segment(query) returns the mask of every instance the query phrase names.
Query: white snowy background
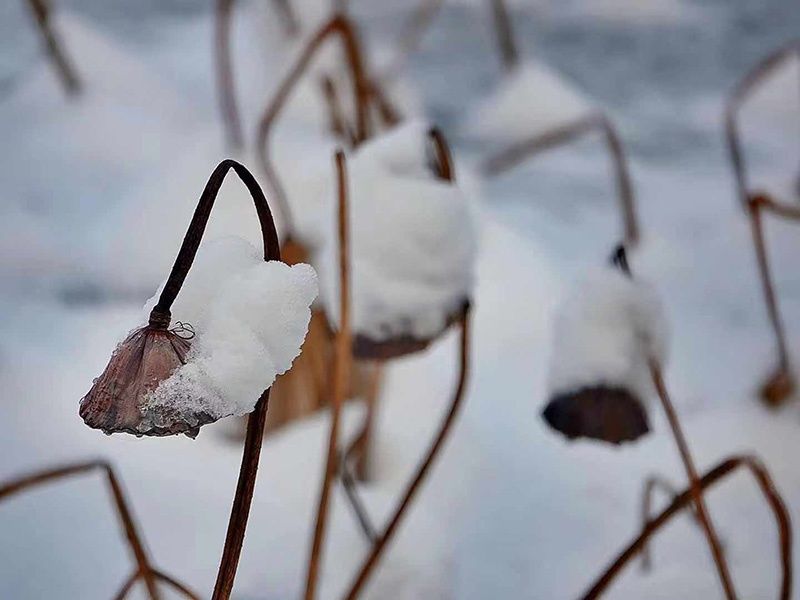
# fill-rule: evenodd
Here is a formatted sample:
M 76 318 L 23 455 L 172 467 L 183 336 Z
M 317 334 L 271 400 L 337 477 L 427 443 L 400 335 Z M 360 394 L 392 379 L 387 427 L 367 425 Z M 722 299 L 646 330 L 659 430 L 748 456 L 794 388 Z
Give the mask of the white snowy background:
M 226 155 L 215 96 L 209 1 L 60 0 L 62 35 L 86 84 L 85 97 L 65 101 L 45 60 L 22 1 L 0 2 L 0 480 L 40 466 L 105 455 L 118 467 L 156 564 L 206 595 L 213 586 L 242 450 L 217 426 L 205 428 L 197 440 L 107 437 L 84 426 L 77 404 L 172 262 L 190 211 L 212 167 Z M 578 595 L 637 530 L 642 481 L 656 472 L 683 486 L 684 476 L 663 416 L 652 411 L 653 434 L 620 450 L 587 442 L 569 444 L 547 429 L 538 415 L 544 402 L 553 310 L 566 287 L 584 270 L 605 260 L 619 232 L 611 175 L 600 139 L 588 138 L 484 184 L 471 378 L 465 408 L 440 460 L 364 595 L 384 599 L 572 598 Z M 701 469 L 734 452 L 755 452 L 765 460 L 788 503 L 795 523 L 800 523 L 800 414 L 796 400 L 771 413 L 757 401 L 756 387 L 772 365 L 773 351 L 745 215 L 737 205 L 722 133 L 722 100 L 741 75 L 762 56 L 800 32 L 800 13 L 794 0 L 648 0 L 518 1 L 511 9 L 521 51 L 559 71 L 613 114 L 630 155 L 644 239 L 632 265 L 661 291 L 673 328 L 668 380 Z M 0 505 L 0 599 L 109 598 L 128 574 L 131 564 L 101 478 L 88 476 L 13 498 Z M 301 588 L 327 433 L 326 414 L 286 429 L 266 442 L 234 597 L 241 600 L 296 598 Z M 475 0 L 447 3 L 405 77 L 429 116 L 443 127 L 460 159 L 477 159 L 492 147 L 472 137 L 465 116 L 504 79 L 491 37 L 487 8 Z M 424 354 L 392 363 L 380 407 L 377 480 L 364 491 L 374 515 L 386 514 L 444 407 L 455 375 L 455 338 L 450 335 Z M 775 598 L 778 587 L 777 533 L 753 482 L 739 474 L 707 495 L 742 598 Z M 616 599 L 715 597 L 720 593 L 707 548 L 690 518 L 683 514 L 655 539 L 653 572 L 631 565 L 607 595 Z M 747 148 L 762 182 L 780 184 L 798 175 L 799 83 L 796 69 L 778 102 L 766 102 Z M 256 19 L 240 17 L 235 30 L 236 70 L 250 139 L 253 119 L 287 58 L 269 53 Z M 800 226 L 768 222 L 779 295 L 795 356 L 800 357 Z M 320 597 L 339 598 L 367 548 L 337 490 Z M 353 1 L 353 10 L 377 53 L 388 51 L 407 3 Z M 238 206 L 211 223 L 216 230 L 255 235 L 244 189 L 231 177 L 219 202 Z

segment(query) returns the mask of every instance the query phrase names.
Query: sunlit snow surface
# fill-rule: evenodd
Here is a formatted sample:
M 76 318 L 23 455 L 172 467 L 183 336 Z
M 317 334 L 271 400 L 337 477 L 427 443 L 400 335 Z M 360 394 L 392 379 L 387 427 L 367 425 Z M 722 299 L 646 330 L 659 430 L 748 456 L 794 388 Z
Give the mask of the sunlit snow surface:
M 143 303 L 165 276 L 204 181 L 224 153 L 213 85 L 210 21 L 201 1 L 131 3 L 71 0 L 59 3 L 116 51 L 88 52 L 87 100 L 97 105 L 97 118 L 82 124 L 84 109 L 58 97 L 19 2 L 0 5 L 0 288 L 0 478 L 43 465 L 103 454 L 118 465 L 157 564 L 207 594 L 213 585 L 238 469 L 241 448 L 224 437 L 225 425 L 205 428 L 197 440 L 108 438 L 83 426 L 76 407 L 122 335 L 139 322 Z M 654 412 L 652 435 L 620 452 L 588 442 L 568 444 L 546 429 L 538 414 L 545 399 L 552 315 L 562 293 L 586 268 L 605 261 L 619 231 L 611 176 L 600 140 L 589 138 L 485 184 L 475 309 L 473 366 L 467 403 L 451 440 L 367 592 L 369 598 L 575 598 L 636 530 L 642 481 L 656 471 L 681 484 L 681 468 L 661 414 Z M 745 217 L 737 206 L 722 136 L 722 100 L 745 69 L 800 30 L 800 12 L 791 0 L 690 2 L 659 0 L 650 12 L 627 0 L 604 0 L 585 10 L 575 2 L 514 2 L 514 22 L 524 54 L 563 73 L 617 120 L 631 157 L 644 241 L 631 266 L 654 284 L 664 301 L 673 332 L 668 379 L 701 469 L 730 453 L 752 450 L 764 458 L 800 523 L 800 417 L 796 402 L 772 414 L 756 401 L 755 387 L 771 366 L 772 347 Z M 101 480 L 89 476 L 0 504 L 0 598 L 109 598 L 132 567 Z M 237 599 L 279 599 L 299 597 L 325 443 L 325 415 L 283 431 L 265 445 L 254 507 L 237 582 Z M 428 112 L 442 125 L 460 158 L 476 159 L 489 148 L 468 136 L 467 109 L 487 97 L 503 79 L 482 5 L 450 2 L 410 66 Z M 386 515 L 447 401 L 455 373 L 455 340 L 451 335 L 425 354 L 392 365 L 379 415 L 379 479 L 364 492 L 374 515 Z M 751 482 L 739 475 L 708 496 L 742 598 L 773 598 L 778 584 L 777 538 L 771 517 Z M 608 596 L 621 599 L 713 597 L 719 590 L 702 537 L 689 518 L 681 517 L 655 540 L 652 573 L 630 567 Z M 778 117 L 799 104 L 796 95 L 770 109 L 748 148 L 756 180 L 781 185 L 797 175 L 799 117 Z M 769 220 L 770 251 L 793 352 L 800 358 L 800 227 Z M 336 494 L 320 597 L 338 598 L 366 548 L 340 494 Z M 243 189 L 233 181 L 224 188 L 210 226 L 254 239 L 255 221 Z M 389 44 L 403 10 L 400 3 L 353 2 L 373 41 Z M 137 64 L 137 82 L 156 81 L 137 103 L 115 76 L 88 92 L 105 59 Z M 241 79 L 245 117 L 255 119 L 273 71 Z M 256 41 L 236 38 L 242 73 L 254 68 Z M 141 244 L 123 240 L 126 221 L 136 227 Z M 41 90 L 30 103 L 21 101 L 26 89 Z M 132 106 L 113 101 L 119 89 Z M 242 37 L 255 19 L 238 24 Z

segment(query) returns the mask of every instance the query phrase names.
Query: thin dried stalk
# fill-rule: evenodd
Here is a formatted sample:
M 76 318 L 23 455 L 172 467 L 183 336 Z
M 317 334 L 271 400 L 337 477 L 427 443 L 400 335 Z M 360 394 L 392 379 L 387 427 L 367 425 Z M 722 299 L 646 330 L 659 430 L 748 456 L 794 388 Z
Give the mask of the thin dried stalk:
M 340 318 L 339 329 L 336 335 L 332 389 L 331 408 L 331 421 L 325 471 L 322 484 L 306 578 L 305 596 L 306 600 L 312 600 L 316 595 L 319 568 L 322 558 L 322 545 L 324 541 L 329 505 L 330 488 L 337 471 L 338 443 L 340 416 L 352 365 L 352 336 L 350 326 L 350 296 L 348 198 L 346 166 L 344 152 L 338 151 L 336 155 L 338 190 L 339 281 L 340 285 Z
M 378 537 L 376 530 L 360 497 L 357 490 L 356 479 L 349 469 L 349 462 L 351 454 L 357 449 L 358 439 L 356 439 L 346 450 L 340 454 L 339 461 L 339 475 L 347 498 L 366 540 L 374 544 Z
M 666 414 L 688 478 L 690 483 L 690 489 L 697 516 L 707 538 L 709 545 L 726 598 L 730 600 L 735 600 L 736 594 L 729 568 L 720 543 L 703 498 L 698 475 L 677 415 L 666 388 L 659 365 L 651 359 L 650 366 L 652 378 Z
M 768 316 L 775 336 L 778 365 L 774 373 L 763 387 L 761 393 L 763 400 L 773 406 L 780 405 L 793 391 L 795 386 L 784 328 L 773 283 L 766 245 L 762 216 L 763 209 L 783 218 L 791 220 L 800 220 L 800 208 L 778 203 L 765 194 L 757 194 L 749 197 L 748 206 L 752 232 L 762 287 L 767 307 Z
M 187 274 L 196 253 L 217 194 L 228 171 L 233 169 L 249 190 L 254 202 L 261 227 L 265 261 L 281 259 L 279 241 L 268 202 L 253 175 L 243 165 L 228 159 L 221 162 L 212 174 L 202 195 L 170 275 L 154 310 L 169 315 L 169 310 Z M 253 411 L 249 416 L 240 471 L 221 560 L 213 595 L 213 600 L 226 600 L 230 597 L 241 551 L 254 490 L 268 405 L 269 393 L 268 388 L 258 400 Z
M 725 122 L 727 143 L 735 178 L 738 198 L 743 208 L 748 208 L 750 190 L 748 184 L 744 153 L 742 148 L 737 121 L 738 111 L 756 88 L 779 66 L 793 55 L 800 55 L 800 40 L 794 40 L 768 56 L 756 65 L 737 85 L 728 99 L 725 109 Z
M 259 122 L 256 144 L 258 156 L 274 198 L 278 203 L 287 228 L 287 237 L 291 237 L 293 230 L 293 223 L 290 206 L 283 186 L 271 160 L 269 139 L 274 124 L 284 107 L 291 93 L 309 67 L 313 58 L 325 42 L 332 37 L 339 37 L 346 55 L 351 74 L 356 112 L 354 139 L 359 143 L 368 138 L 368 106 L 370 94 L 370 87 L 362 57 L 362 53 L 358 38 L 349 19 L 341 15 L 336 15 L 312 37 L 296 62 L 290 70 L 266 108 Z
M 47 0 L 28 0 L 28 4 L 33 15 L 45 45 L 48 56 L 57 74 L 66 94 L 70 96 L 76 96 L 82 89 L 82 83 L 63 48 L 60 40 L 50 21 L 50 7 Z
M 156 579 L 164 579 L 182 591 L 188 598 L 197 598 L 188 588 L 175 580 L 156 571 L 152 566 L 139 532 L 139 528 L 118 478 L 112 466 L 104 460 L 94 460 L 81 463 L 75 463 L 39 471 L 16 478 L 0 485 L 0 501 L 29 489 L 56 481 L 82 475 L 94 471 L 102 471 L 107 479 L 112 495 L 115 509 L 125 532 L 125 536 L 137 566 L 133 575 L 126 583 L 117 597 L 123 597 L 127 591 L 139 578 L 143 579 L 150 600 L 158 600 L 160 596 L 156 583 Z
M 626 155 L 616 128 L 607 116 L 600 111 L 573 122 L 559 127 L 517 143 L 492 155 L 482 162 L 480 169 L 485 176 L 497 176 L 544 151 L 570 142 L 590 132 L 599 131 L 603 136 L 612 161 L 620 207 L 626 244 L 633 246 L 639 241 L 640 233 L 633 189 Z
M 729 569 L 717 534 L 711 521 L 702 493 L 699 477 L 677 414 L 666 387 L 660 366 L 654 358 L 648 357 L 649 367 L 651 378 L 667 418 L 689 482 L 689 487 L 698 520 L 706 536 L 725 596 L 729 600 L 736 600 L 736 595 Z M 614 262 L 627 276 L 632 277 L 624 247 L 618 247 L 614 257 Z
M 515 40 L 511 23 L 506 5 L 504 0 L 490 0 L 496 40 L 505 70 L 508 72 L 512 71 L 519 63 L 519 54 Z
M 354 142 L 354 135 L 348 128 L 334 82 L 330 76 L 326 75 L 321 78 L 320 83 L 327 106 L 328 110 L 329 126 L 331 131 L 336 138 L 348 140 L 352 146 Z
M 642 518 L 643 528 L 650 521 L 652 513 L 652 504 L 655 491 L 660 490 L 668 496 L 674 498 L 678 496 L 678 491 L 669 481 L 657 475 L 652 475 L 645 481 L 644 492 L 642 498 Z M 652 564 L 650 548 L 646 543 L 641 549 L 642 557 L 641 565 L 644 571 L 650 571 Z M 695 520 L 699 523 L 698 517 L 694 508 L 691 508 L 692 514 Z
M 725 460 L 698 480 L 696 488 L 703 492 L 742 466 L 753 475 L 772 511 L 778 526 L 782 576 L 779 596 L 780 600 L 790 600 L 792 593 L 793 580 L 792 567 L 792 534 L 791 523 L 788 511 L 767 470 L 756 458 L 748 456 L 735 456 Z M 690 488 L 675 497 L 671 504 L 657 516 L 647 521 L 641 531 L 607 568 L 582 597 L 585 600 L 593 600 L 600 597 L 627 564 L 643 549 L 649 538 L 665 525 L 669 520 L 693 501 L 693 493 Z
M 227 142 L 232 150 L 239 151 L 244 147 L 244 139 L 239 111 L 236 99 L 235 85 L 231 55 L 230 31 L 231 27 L 231 17 L 234 0 L 217 0 L 215 16 L 215 54 L 217 77 L 217 83 L 220 107 L 226 131 Z
M 360 568 L 345 597 L 349 600 L 355 600 L 359 595 L 374 571 L 378 562 L 401 522 L 408 508 L 426 477 L 431 466 L 438 455 L 455 421 L 463 400 L 469 369 L 469 341 L 470 337 L 469 316 L 469 308 L 467 305 L 459 321 L 460 334 L 460 349 L 459 372 L 456 389 L 447 412 L 428 450 L 416 470 L 389 520 Z

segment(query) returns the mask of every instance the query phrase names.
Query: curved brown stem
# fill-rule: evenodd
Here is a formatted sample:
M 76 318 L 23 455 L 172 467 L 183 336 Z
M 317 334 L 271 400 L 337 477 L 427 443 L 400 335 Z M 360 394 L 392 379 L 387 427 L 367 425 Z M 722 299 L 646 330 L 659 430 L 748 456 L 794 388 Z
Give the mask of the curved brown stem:
M 280 245 L 269 204 L 258 183 L 250 172 L 242 164 L 230 159 L 221 161 L 212 173 L 202 193 L 177 257 L 157 303 L 151 314 L 151 318 L 169 319 L 171 306 L 181 288 L 196 255 L 198 249 L 218 193 L 229 170 L 233 169 L 248 189 L 252 197 L 260 225 L 262 236 L 264 260 L 280 260 Z
M 331 422 L 325 471 L 322 484 L 307 572 L 305 594 L 306 600 L 311 600 L 315 597 L 325 535 L 329 505 L 330 488 L 337 471 L 338 443 L 340 417 L 352 365 L 352 336 L 350 326 L 350 299 L 348 198 L 346 164 L 344 153 L 339 150 L 336 155 L 336 162 L 338 186 L 338 211 L 340 316 L 339 329 L 336 335 L 335 346 L 331 405 Z
M 762 210 L 767 210 L 787 219 L 800 220 L 800 209 L 776 203 L 764 194 L 757 194 L 748 198 L 748 206 L 752 233 L 762 288 L 766 303 L 768 316 L 775 336 L 776 349 L 778 356 L 778 368 L 762 389 L 762 399 L 770 405 L 776 406 L 783 402 L 795 389 L 785 332 L 775 292 L 767 251 L 762 218 Z
M 279 241 L 268 202 L 255 178 L 242 164 L 227 158 L 221 162 L 212 173 L 203 191 L 173 267 L 150 317 L 151 324 L 169 322 L 171 306 L 181 288 L 196 255 L 217 196 L 226 175 L 233 168 L 251 194 L 260 223 L 265 261 L 281 259 Z M 240 555 L 254 490 L 268 403 L 269 393 L 268 388 L 259 399 L 249 417 L 240 472 L 213 596 L 214 600 L 227 600 L 231 593 Z
M 427 452 L 417 468 L 395 510 L 360 568 L 345 597 L 349 600 L 357 598 L 373 572 L 378 562 L 401 522 L 409 506 L 421 486 L 450 431 L 461 406 L 467 382 L 469 367 L 469 342 L 470 338 L 469 315 L 468 305 L 459 321 L 460 331 L 460 351 L 459 374 L 456 389 L 447 412 Z
M 260 120 L 257 133 L 256 146 L 260 162 L 274 197 L 278 203 L 287 228 L 287 237 L 291 237 L 293 226 L 291 211 L 285 190 L 271 161 L 269 139 L 273 126 L 298 82 L 325 41 L 332 37 L 338 37 L 346 54 L 353 84 L 354 102 L 356 108 L 355 139 L 359 143 L 368 137 L 368 105 L 370 94 L 370 87 L 362 57 L 362 53 L 359 41 L 351 22 L 344 15 L 336 15 L 312 37 L 296 62 L 290 70 L 266 108 Z
M 66 94 L 70 96 L 78 95 L 82 88 L 82 84 L 75 70 L 63 49 L 61 42 L 50 21 L 50 7 L 47 0 L 28 0 L 28 5 L 35 19 L 39 31 L 44 42 L 49 59 L 56 71 Z
M 603 112 L 597 112 L 571 123 L 550 130 L 514 144 L 492 155 L 482 162 L 480 169 L 484 175 L 490 177 L 499 175 L 546 150 L 568 143 L 590 132 L 597 131 L 601 132 L 612 160 L 625 240 L 628 245 L 634 245 L 639 241 L 640 233 L 633 189 L 626 155 L 617 130 L 609 118 Z
M 326 75 L 321 78 L 321 86 L 328 109 L 328 115 L 331 131 L 335 137 L 348 140 L 351 145 L 354 143 L 354 135 L 349 129 L 345 119 L 334 82 L 330 76 Z
M 513 30 L 506 5 L 504 0 L 490 0 L 496 39 L 504 67 L 507 72 L 511 71 L 519 64 L 519 54 L 513 32 Z
M 652 504 L 655 491 L 660 490 L 668 496 L 673 498 L 678 495 L 676 488 L 667 480 L 657 475 L 651 475 L 645 482 L 644 490 L 642 498 L 642 520 L 643 526 L 650 520 L 652 512 Z M 650 548 L 648 544 L 644 544 L 641 549 L 642 567 L 643 571 L 649 571 L 652 565 Z M 699 519 L 695 510 L 691 508 L 692 515 L 699 524 Z
M 767 471 L 755 458 L 747 456 L 736 456 L 727 459 L 709 471 L 696 483 L 701 493 L 743 465 L 750 470 L 773 511 L 778 527 L 782 569 L 782 578 L 779 599 L 784 600 L 791 598 L 792 582 L 792 540 L 791 523 L 788 512 Z M 644 547 L 648 540 L 676 514 L 691 503 L 693 499 L 692 489 L 687 489 L 675 497 L 671 504 L 657 516 L 647 521 L 641 531 L 623 551 L 619 554 L 582 597 L 585 600 L 593 600 L 600 597 L 622 570 Z
M 235 85 L 231 55 L 230 31 L 231 25 L 231 17 L 234 0 L 217 0 L 215 15 L 215 55 L 219 101 L 226 132 L 227 141 L 232 150 L 239 151 L 244 147 L 244 139 L 239 111 L 236 99 Z
M 652 359 L 649 366 L 655 387 L 666 414 L 690 484 L 690 489 L 697 516 L 707 538 L 725 596 L 730 600 L 735 600 L 736 594 L 729 568 L 716 532 L 705 504 L 699 484 L 699 478 L 676 412 L 666 389 L 659 365 Z
M 109 484 L 117 514 L 123 527 L 127 541 L 137 565 L 136 578 L 141 577 L 145 584 L 149 597 L 153 600 L 158 600 L 160 595 L 155 582 L 156 578 L 134 517 L 126 497 L 112 466 L 104 460 L 94 460 L 81 463 L 70 464 L 25 475 L 4 483 L 0 487 L 0 501 L 33 487 L 97 470 L 103 471 Z
M 726 139 L 736 182 L 737 194 L 742 206 L 747 208 L 749 193 L 745 161 L 737 121 L 737 115 L 740 108 L 745 102 L 755 88 L 784 61 L 794 54 L 800 54 L 800 40 L 794 40 L 774 52 L 761 61 L 753 68 L 745 76 L 736 86 L 728 99 L 725 109 L 725 121 Z
M 232 590 L 240 556 L 253 496 L 268 405 L 269 388 L 258 401 L 253 412 L 249 416 L 245 439 L 245 444 L 236 492 L 234 499 L 224 546 L 212 600 L 227 600 Z

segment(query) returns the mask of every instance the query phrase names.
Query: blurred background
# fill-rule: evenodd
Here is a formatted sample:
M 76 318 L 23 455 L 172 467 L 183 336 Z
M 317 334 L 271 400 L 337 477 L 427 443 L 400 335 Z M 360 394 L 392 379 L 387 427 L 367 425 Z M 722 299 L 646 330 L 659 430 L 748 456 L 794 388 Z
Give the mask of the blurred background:
M 80 95 L 65 96 L 25 0 L 0 3 L 0 431 L 0 480 L 42 466 L 98 456 L 109 457 L 118 468 L 156 564 L 203 593 L 213 586 L 242 449 L 235 423 L 206 427 L 197 440 L 108 437 L 86 427 L 76 413 L 79 403 L 121 336 L 143 318 L 141 308 L 165 276 L 204 182 L 217 162 L 230 154 L 218 105 L 213 52 L 213 6 L 209 0 L 52 0 L 52 24 L 83 85 Z M 547 429 L 538 415 L 545 400 L 553 308 L 572 280 L 588 267 L 603 263 L 621 234 L 612 169 L 601 137 L 591 134 L 492 178 L 481 175 L 479 164 L 506 143 L 498 135 L 483 135 L 476 113 L 509 78 L 497 49 L 489 4 L 480 0 L 446 0 L 397 78 L 396 92 L 407 112 L 441 126 L 479 197 L 481 238 L 477 277 L 473 369 L 464 411 L 434 472 L 364 595 L 369 598 L 567 598 L 577 596 L 638 528 L 642 481 L 656 472 L 683 488 L 684 476 L 661 413 L 651 410 L 653 434 L 621 450 L 587 442 L 569 444 Z M 730 453 L 751 451 L 764 458 L 797 523 L 800 512 L 800 414 L 794 401 L 770 411 L 758 401 L 758 388 L 775 359 L 746 213 L 739 204 L 724 135 L 724 105 L 733 88 L 760 59 L 800 35 L 800 8 L 795 0 L 510 0 L 508 4 L 521 62 L 544 62 L 614 120 L 628 158 L 643 239 L 633 262 L 662 295 L 672 324 L 672 349 L 667 375 L 699 464 L 703 471 Z M 0 598 L 110 598 L 132 569 L 101 479 L 91 475 L 31 491 L 0 504 Z M 327 433 L 327 415 L 319 412 L 268 435 L 234 598 L 281 599 L 300 596 Z M 362 491 L 376 518 L 387 513 L 447 402 L 455 368 L 454 335 L 424 353 L 391 363 L 378 409 L 375 477 Z M 283 39 L 273 2 L 250 0 L 235 3 L 232 31 L 233 63 L 246 143 L 237 155 L 261 180 L 253 147 L 258 117 L 301 46 Z M 752 481 L 740 474 L 707 496 L 742 598 L 773 598 L 778 587 L 778 547 L 775 526 Z M 800 69 L 795 56 L 741 115 L 752 185 L 789 190 L 800 163 Z M 719 594 L 708 550 L 689 516 L 684 514 L 655 539 L 653 570 L 627 569 L 608 598 L 702 598 Z M 800 357 L 800 226 L 768 219 L 769 250 L 791 352 Z M 390 63 L 415 3 L 353 0 L 347 4 L 375 69 Z M 339 597 L 367 548 L 337 489 L 319 597 Z M 301 106 L 281 131 L 285 164 L 329 159 L 328 149 L 306 140 Z M 328 2 L 295 2 L 307 34 L 327 15 Z M 239 220 L 234 207 L 213 225 L 214 231 L 255 235 L 255 224 Z M 247 208 L 248 198 L 231 182 L 220 200 Z M 515 115 L 537 111 L 537 95 L 518 95 Z M 350 407 L 345 424 L 352 430 L 359 407 Z

